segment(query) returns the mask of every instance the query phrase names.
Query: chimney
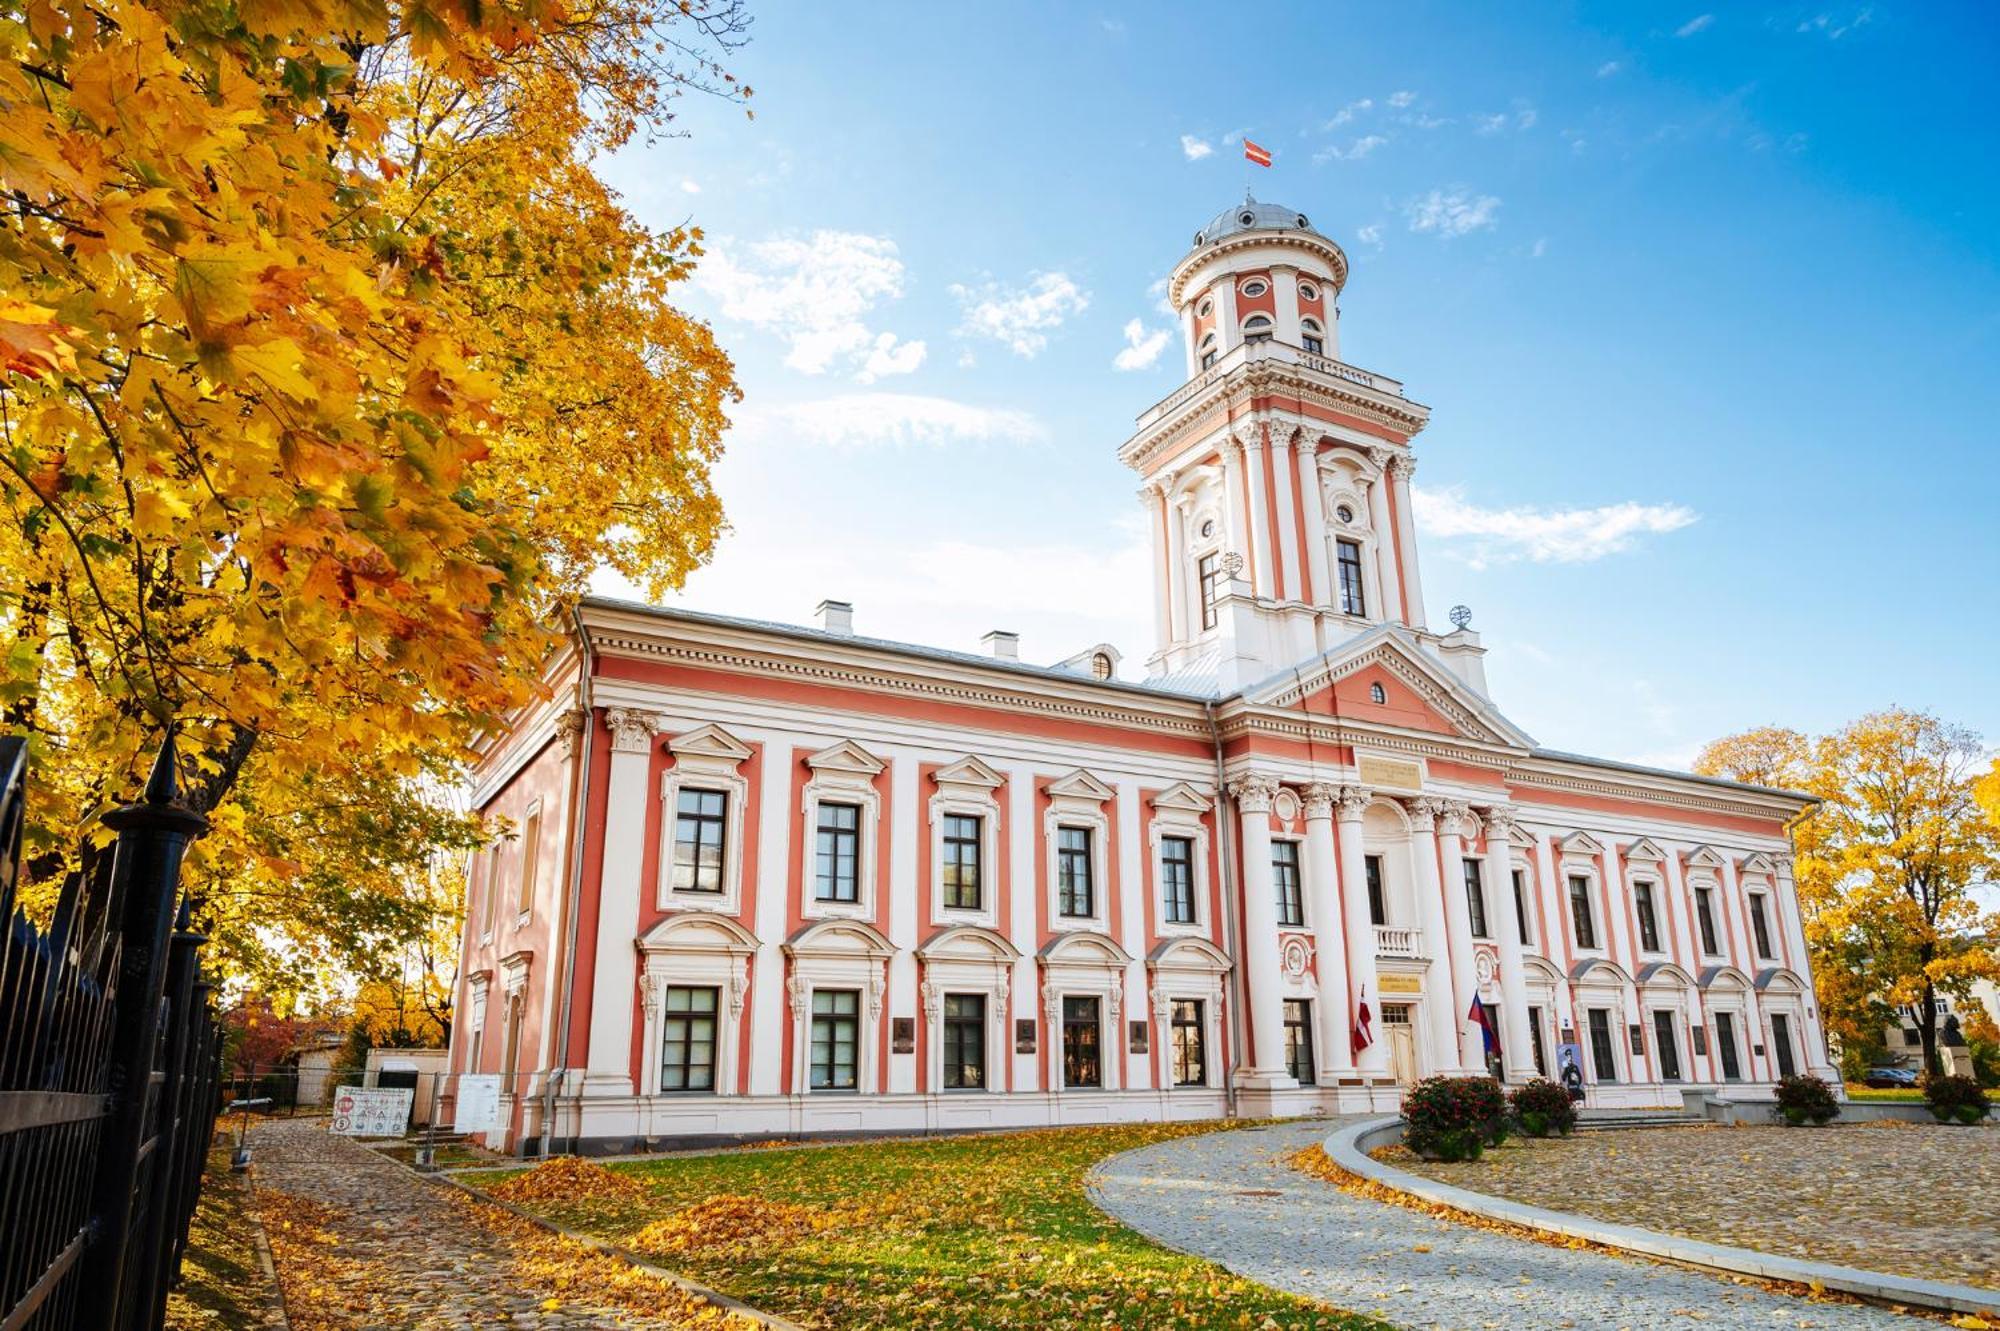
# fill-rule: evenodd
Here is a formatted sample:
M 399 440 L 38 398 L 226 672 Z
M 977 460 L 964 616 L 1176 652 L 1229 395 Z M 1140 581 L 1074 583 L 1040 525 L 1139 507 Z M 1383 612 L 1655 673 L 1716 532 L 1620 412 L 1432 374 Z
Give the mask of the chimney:
M 816 611 L 819 626 L 824 632 L 851 636 L 853 632 L 852 616 L 853 610 L 851 603 L 839 600 L 825 599 L 818 603 Z
M 1001 630 L 994 630 L 982 635 L 981 643 L 994 658 L 1015 661 L 1019 659 L 1018 649 L 1019 637 L 1017 633 Z

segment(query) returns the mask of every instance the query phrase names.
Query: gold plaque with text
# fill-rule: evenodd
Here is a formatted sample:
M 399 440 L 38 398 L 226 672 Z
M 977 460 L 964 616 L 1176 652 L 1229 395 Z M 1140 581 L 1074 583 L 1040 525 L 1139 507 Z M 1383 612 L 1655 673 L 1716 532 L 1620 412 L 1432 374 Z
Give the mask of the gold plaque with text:
M 1421 977 L 1409 975 L 1378 973 L 1378 991 L 1384 995 L 1420 995 L 1422 991 Z
M 1418 762 L 1363 754 L 1357 756 L 1357 772 L 1360 783 L 1372 789 L 1419 793 L 1423 790 L 1423 769 Z

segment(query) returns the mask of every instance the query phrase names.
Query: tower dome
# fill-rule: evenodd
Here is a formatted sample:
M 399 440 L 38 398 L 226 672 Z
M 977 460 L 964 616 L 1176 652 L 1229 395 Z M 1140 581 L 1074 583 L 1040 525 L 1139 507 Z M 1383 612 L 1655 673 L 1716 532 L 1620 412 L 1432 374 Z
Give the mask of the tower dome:
M 1313 226 L 1307 214 L 1279 203 L 1261 202 L 1247 194 L 1243 201 L 1214 215 L 1194 236 L 1191 248 L 1170 273 L 1166 295 L 1182 319 L 1190 375 L 1215 366 L 1245 344 L 1272 341 L 1312 355 L 1338 358 L 1337 298 L 1347 279 L 1347 258 L 1338 244 Z
M 1281 204 L 1260 202 L 1246 194 L 1245 202 L 1220 212 L 1195 234 L 1193 245 L 1198 248 L 1235 234 L 1256 230 L 1301 231 L 1317 236 L 1324 236 L 1312 227 L 1306 214 Z

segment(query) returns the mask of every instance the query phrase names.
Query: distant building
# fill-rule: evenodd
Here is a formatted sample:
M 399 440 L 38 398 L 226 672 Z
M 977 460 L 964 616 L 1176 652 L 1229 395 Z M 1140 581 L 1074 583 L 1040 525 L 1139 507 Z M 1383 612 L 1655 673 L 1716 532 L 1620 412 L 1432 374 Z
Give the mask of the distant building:
M 474 802 L 521 832 L 473 859 L 452 1067 L 503 1074 L 509 1147 L 538 1138 L 600 1150 L 671 1139 L 967 1128 L 1391 1108 L 1415 1077 L 1485 1070 L 1489 1024 L 1507 1081 L 1554 1072 L 1562 1046 L 1574 1045 L 1596 1105 L 1679 1105 L 1683 1088 L 1731 1083 L 1754 1095 L 1791 1070 L 1831 1075 L 1800 927 L 1785 825 L 1808 797 L 1542 749 L 1490 699 L 1478 633 L 1428 624 L 1410 495 L 1414 439 L 1430 415 L 1395 381 L 1339 359 L 1345 253 L 1294 209 L 1247 201 L 1204 224 L 1168 280 L 1184 336 L 1188 381 L 1144 412 L 1118 456 L 1135 470 L 1153 534 L 1155 639 L 1143 680 L 1126 681 L 1108 644 L 1042 666 L 1020 660 L 1015 635 L 995 630 L 977 655 L 864 637 L 846 603 L 825 601 L 812 628 L 592 599 L 547 675 L 549 696 L 486 749 Z

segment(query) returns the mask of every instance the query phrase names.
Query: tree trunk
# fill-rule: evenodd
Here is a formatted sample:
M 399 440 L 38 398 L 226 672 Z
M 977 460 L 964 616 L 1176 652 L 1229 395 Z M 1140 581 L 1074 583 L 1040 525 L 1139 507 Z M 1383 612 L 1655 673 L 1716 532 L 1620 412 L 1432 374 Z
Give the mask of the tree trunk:
M 1937 1021 L 1934 985 L 1927 979 L 1922 987 L 1918 1021 L 1925 1075 L 1931 1078 L 1940 1074 L 1937 1044 Z

